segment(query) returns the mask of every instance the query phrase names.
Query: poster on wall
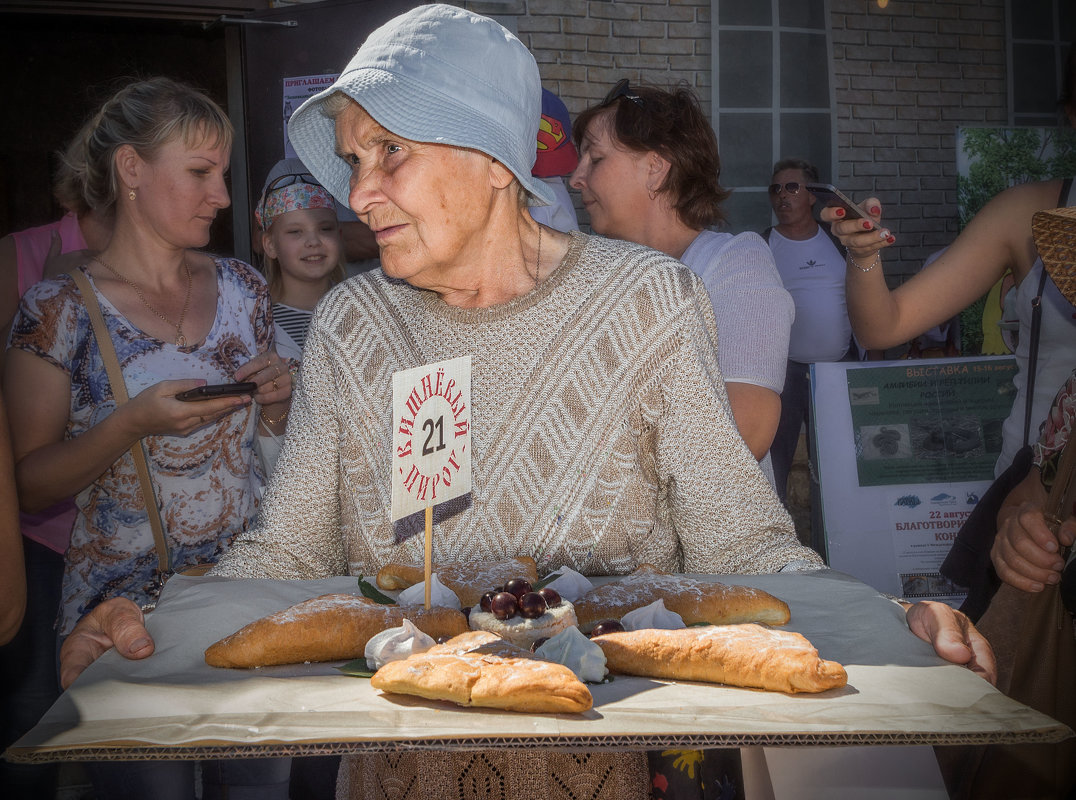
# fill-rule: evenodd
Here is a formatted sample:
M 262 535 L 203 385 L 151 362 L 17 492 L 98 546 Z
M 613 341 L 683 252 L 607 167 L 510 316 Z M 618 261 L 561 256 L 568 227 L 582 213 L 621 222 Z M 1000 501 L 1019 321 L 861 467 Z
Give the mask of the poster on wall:
M 964 594 L 937 571 L 962 523 L 993 479 L 993 468 L 1001 449 L 1001 425 L 1011 409 L 1014 393 L 1015 360 L 1010 356 L 985 356 L 977 358 L 823 363 L 812 365 L 811 377 L 814 418 L 815 465 L 819 481 L 828 561 L 832 568 L 851 574 L 883 592 L 912 599 L 933 599 L 959 606 Z
M 338 76 L 338 73 L 287 77 L 282 78 L 282 102 L 284 150 L 284 158 L 297 158 L 288 138 L 287 125 L 293 113 L 310 97 L 332 86 Z

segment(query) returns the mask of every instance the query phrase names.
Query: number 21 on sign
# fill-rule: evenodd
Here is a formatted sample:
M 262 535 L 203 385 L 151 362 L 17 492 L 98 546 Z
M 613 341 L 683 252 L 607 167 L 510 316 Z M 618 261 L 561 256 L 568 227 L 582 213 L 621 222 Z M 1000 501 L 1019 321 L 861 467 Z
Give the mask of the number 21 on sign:
M 392 497 L 391 518 L 393 522 L 419 510 L 426 511 L 426 605 L 429 607 L 432 540 L 432 506 L 471 492 L 471 356 L 457 358 L 394 373 L 392 411 L 393 437 Z

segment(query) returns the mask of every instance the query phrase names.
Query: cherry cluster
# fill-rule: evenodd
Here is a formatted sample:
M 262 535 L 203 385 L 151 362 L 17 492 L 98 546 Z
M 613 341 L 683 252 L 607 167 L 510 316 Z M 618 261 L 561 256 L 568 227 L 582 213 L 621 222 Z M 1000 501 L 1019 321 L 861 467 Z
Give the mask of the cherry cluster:
M 549 587 L 534 591 L 531 583 L 526 578 L 512 578 L 503 585 L 481 595 L 479 606 L 482 611 L 493 614 L 498 620 L 506 620 L 518 615 L 526 619 L 535 619 L 545 614 L 548 609 L 558 607 L 563 600 L 557 591 Z

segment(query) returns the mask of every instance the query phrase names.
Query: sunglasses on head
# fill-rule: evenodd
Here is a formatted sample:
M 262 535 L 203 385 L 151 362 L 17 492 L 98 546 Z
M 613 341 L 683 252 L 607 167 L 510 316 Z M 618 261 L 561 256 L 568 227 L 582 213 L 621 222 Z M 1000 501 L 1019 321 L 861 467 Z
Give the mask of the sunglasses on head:
M 784 184 L 776 183 L 769 186 L 768 190 L 771 195 L 776 195 L 780 193 L 783 188 L 786 193 L 793 195 L 797 195 L 801 187 L 801 184 L 797 182 L 788 182 Z
M 645 107 L 644 99 L 636 94 L 632 93 L 628 79 L 625 78 L 618 81 L 607 94 L 600 105 L 602 107 L 607 106 L 615 102 L 622 97 L 626 98 L 640 108 Z
M 294 184 L 307 184 L 317 186 L 321 185 L 314 176 L 308 173 L 289 173 L 280 176 L 272 181 L 265 189 L 266 196 L 271 192 Z

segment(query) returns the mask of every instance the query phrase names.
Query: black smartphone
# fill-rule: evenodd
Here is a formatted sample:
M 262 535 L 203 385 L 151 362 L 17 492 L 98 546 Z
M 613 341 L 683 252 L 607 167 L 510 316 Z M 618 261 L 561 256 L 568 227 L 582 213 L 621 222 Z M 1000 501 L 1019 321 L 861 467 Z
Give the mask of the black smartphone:
M 806 187 L 825 207 L 842 207 L 848 213 L 873 222 L 868 214 L 841 191 L 831 184 L 807 183 Z
M 186 401 L 193 401 L 209 399 L 220 397 L 254 393 L 258 387 L 255 382 L 241 382 L 237 383 L 206 385 L 200 386 L 179 393 L 175 396 L 177 400 Z

